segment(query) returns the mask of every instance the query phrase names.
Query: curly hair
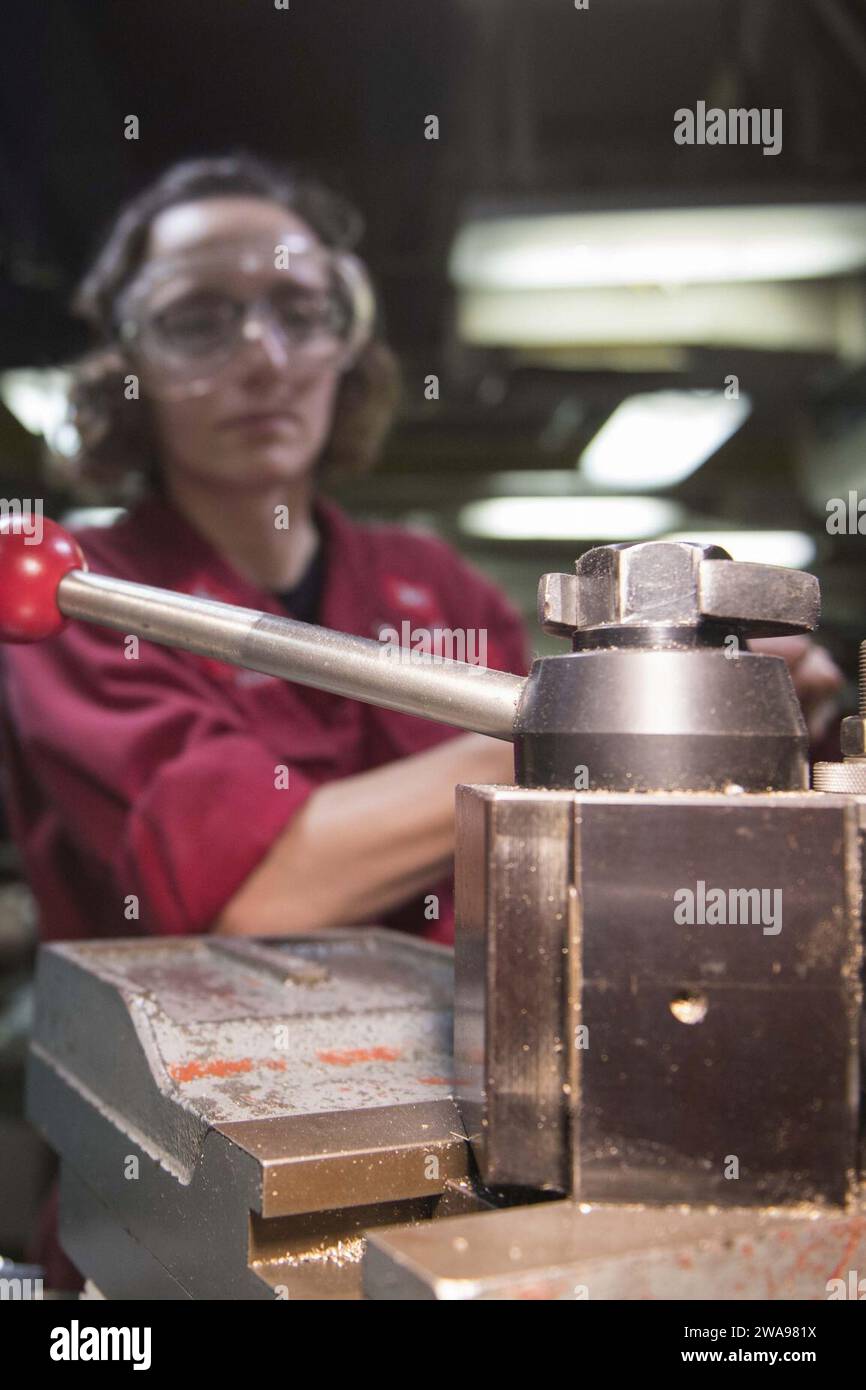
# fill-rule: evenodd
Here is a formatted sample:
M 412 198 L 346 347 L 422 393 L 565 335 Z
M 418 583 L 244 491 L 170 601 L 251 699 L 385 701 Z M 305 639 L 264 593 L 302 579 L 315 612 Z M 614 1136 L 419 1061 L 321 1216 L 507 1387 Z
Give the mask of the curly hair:
M 73 458 L 52 458 L 52 473 L 84 499 L 125 501 L 159 485 L 160 464 L 146 409 L 130 411 L 125 390 L 130 368 L 118 335 L 117 301 L 144 261 L 151 224 L 160 213 L 178 204 L 221 196 L 253 196 L 279 204 L 302 218 L 326 246 L 347 251 L 356 245 L 364 229 L 361 215 L 348 201 L 315 180 L 246 153 L 184 160 L 168 168 L 158 179 L 122 208 L 73 299 L 73 310 L 90 324 L 97 345 L 70 368 L 69 413 L 81 443 Z M 377 323 L 376 331 L 339 382 L 330 433 L 318 460 L 319 472 L 363 472 L 373 466 L 395 415 L 400 392 L 399 366 Z

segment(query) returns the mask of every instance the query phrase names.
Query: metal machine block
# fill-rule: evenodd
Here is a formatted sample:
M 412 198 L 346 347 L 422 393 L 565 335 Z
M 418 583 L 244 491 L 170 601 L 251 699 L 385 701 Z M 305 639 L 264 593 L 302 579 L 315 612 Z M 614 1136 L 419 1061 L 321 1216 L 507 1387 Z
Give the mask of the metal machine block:
M 813 1201 L 842 1205 L 852 1201 L 856 1181 L 860 1091 L 861 960 L 859 807 L 852 799 L 818 794 L 714 795 L 535 792 L 527 789 L 460 788 L 458 805 L 459 837 L 455 1058 L 459 1099 L 483 1179 L 491 1185 L 554 1189 L 586 1201 L 709 1202 L 736 1205 Z M 723 890 L 727 922 L 713 921 L 706 900 L 713 889 Z M 696 921 L 677 921 L 689 899 Z

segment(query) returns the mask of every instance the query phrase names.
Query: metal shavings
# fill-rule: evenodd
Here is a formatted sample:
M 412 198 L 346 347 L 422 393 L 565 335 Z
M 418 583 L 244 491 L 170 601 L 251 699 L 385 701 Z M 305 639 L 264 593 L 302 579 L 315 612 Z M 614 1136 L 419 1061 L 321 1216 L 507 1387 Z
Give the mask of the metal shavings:
M 363 1258 L 366 1247 L 366 1236 L 361 1235 L 337 1241 L 336 1244 L 317 1250 L 290 1255 L 273 1263 L 281 1265 L 299 1266 L 312 1263 L 330 1263 L 341 1267 L 360 1263 Z

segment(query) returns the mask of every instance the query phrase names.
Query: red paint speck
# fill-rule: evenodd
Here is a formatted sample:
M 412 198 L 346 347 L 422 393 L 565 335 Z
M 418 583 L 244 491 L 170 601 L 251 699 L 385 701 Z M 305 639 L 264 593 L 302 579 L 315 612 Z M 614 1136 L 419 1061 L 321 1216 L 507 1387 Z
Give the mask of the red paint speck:
M 211 1061 L 202 1061 L 194 1060 L 184 1064 L 176 1064 L 169 1067 L 169 1072 L 173 1079 L 182 1083 L 212 1077 L 223 1078 L 250 1072 L 254 1067 L 280 1071 L 286 1071 L 286 1062 L 282 1060 L 268 1059 L 259 1060 L 254 1064 L 251 1058 L 232 1059 L 215 1059 Z
M 401 1058 L 399 1050 L 383 1046 L 377 1047 L 327 1051 L 321 1051 L 317 1053 L 317 1058 L 321 1061 L 331 1065 L 342 1066 L 348 1066 L 363 1062 L 376 1061 L 385 1061 L 392 1062 Z

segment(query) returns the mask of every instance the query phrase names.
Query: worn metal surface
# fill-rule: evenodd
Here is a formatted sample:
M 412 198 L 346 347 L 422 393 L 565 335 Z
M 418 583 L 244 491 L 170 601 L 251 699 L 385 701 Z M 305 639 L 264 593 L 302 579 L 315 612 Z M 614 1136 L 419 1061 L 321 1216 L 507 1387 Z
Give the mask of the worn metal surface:
M 428 1101 L 451 1093 L 451 953 L 378 931 L 335 934 L 326 941 L 293 941 L 291 946 L 227 947 L 212 939 L 155 940 L 55 946 L 44 952 L 39 965 L 39 994 L 46 1002 L 36 1023 L 35 1048 L 61 1062 L 75 1057 L 74 1075 L 109 1104 L 121 1103 L 131 1122 L 147 1128 L 152 1116 L 139 1084 L 128 1088 L 105 1054 L 104 1040 L 118 1013 L 125 1015 L 129 1064 L 152 1073 L 152 1089 L 201 1125 Z M 55 1011 L 50 1004 L 69 985 L 87 995 L 88 1009 Z
M 468 1169 L 463 1133 L 450 1100 L 438 1100 L 307 1115 L 301 1127 L 295 1117 L 222 1124 L 216 1130 L 260 1164 L 262 1177 L 261 1214 L 266 1218 L 431 1195 L 442 1191 L 448 1182 L 459 1182 L 466 1178 Z
M 568 1190 L 570 1184 L 567 1087 L 570 1068 L 568 1027 L 570 917 L 574 914 L 574 797 L 564 792 L 533 793 L 520 789 L 458 789 L 457 832 L 461 850 L 456 866 L 457 929 L 456 936 L 455 1054 L 461 1110 L 483 1175 L 493 1184 L 501 1182 Z
M 325 1252 L 358 1226 L 433 1215 L 438 1198 L 468 1177 L 468 1150 L 451 1089 L 451 952 L 384 931 L 358 929 L 284 944 L 223 943 L 209 939 L 145 940 L 52 946 L 41 953 L 38 1009 L 29 1080 L 29 1113 L 61 1155 L 64 1176 L 63 1241 L 73 1259 L 109 1297 L 206 1297 L 271 1297 L 275 1257 L 272 1220 L 308 1223 L 285 1227 L 286 1280 L 299 1298 L 335 1262 Z M 340 1274 L 334 1292 L 358 1285 L 357 1259 L 350 1274 Z M 128 1246 L 146 1253 L 125 1257 Z
M 834 1213 L 812 1209 L 769 1211 L 583 1206 L 567 1201 L 475 1215 L 411 1229 L 378 1232 L 371 1237 L 364 1265 L 364 1291 L 373 1299 L 504 1300 L 642 1300 L 646 1299 L 727 1300 L 827 1299 L 834 1290 L 833 1280 L 848 1280 L 849 1272 L 866 1268 L 866 1212 Z
M 458 881 L 456 1063 L 460 1100 L 483 1175 L 489 1183 L 550 1185 L 588 1200 L 771 1203 L 817 1199 L 840 1203 L 850 1199 L 856 1179 L 860 1076 L 861 964 L 859 810 L 846 798 L 813 794 L 625 796 L 462 787 L 458 796 L 462 850 Z M 674 894 L 698 884 L 781 892 L 780 930 L 752 924 L 677 923 Z M 729 1181 L 730 1158 L 736 1158 L 739 1178 Z

